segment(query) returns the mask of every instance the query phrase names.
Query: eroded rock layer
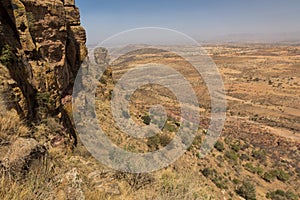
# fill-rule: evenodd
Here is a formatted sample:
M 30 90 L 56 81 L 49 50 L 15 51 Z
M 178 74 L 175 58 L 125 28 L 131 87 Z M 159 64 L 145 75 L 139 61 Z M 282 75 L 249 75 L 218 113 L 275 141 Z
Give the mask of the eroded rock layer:
M 4 80 L 0 83 L 9 90 L 13 91 L 10 96 L 8 94 L 10 105 L 16 108 L 19 114 L 23 116 L 32 122 L 40 121 L 49 117 L 54 117 L 58 119 L 70 129 L 70 121 L 66 111 L 66 105 L 63 105 L 63 100 L 71 95 L 73 84 L 81 63 L 88 53 L 85 45 L 86 39 L 85 31 L 80 24 L 80 18 L 79 11 L 75 4 L 74 0 L 1 0 L 0 5 L 0 43 L 1 63 L 8 69 L 11 79 Z M 70 130 L 69 130 L 75 139 L 74 131 Z

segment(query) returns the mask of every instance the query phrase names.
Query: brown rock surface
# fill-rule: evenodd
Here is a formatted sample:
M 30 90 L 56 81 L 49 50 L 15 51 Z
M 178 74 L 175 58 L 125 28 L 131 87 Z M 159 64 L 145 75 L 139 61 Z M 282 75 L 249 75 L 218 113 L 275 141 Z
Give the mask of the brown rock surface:
M 45 0 L 41 1 L 27 0 L 4 0 L 0 2 L 0 50 L 1 56 L 8 47 L 12 55 L 5 64 L 9 72 L 11 77 L 16 83 L 13 89 L 20 91 L 18 95 L 21 97 L 17 103 L 19 108 L 29 121 L 39 121 L 48 117 L 56 117 L 61 116 L 60 121 L 67 126 L 70 126 L 70 120 L 63 108 L 61 101 L 65 96 L 70 95 L 73 83 L 81 63 L 88 53 L 85 45 L 86 39 L 85 31 L 80 25 L 80 21 L 79 10 L 75 5 L 73 0 Z M 75 138 L 74 131 L 69 129 L 70 134 Z

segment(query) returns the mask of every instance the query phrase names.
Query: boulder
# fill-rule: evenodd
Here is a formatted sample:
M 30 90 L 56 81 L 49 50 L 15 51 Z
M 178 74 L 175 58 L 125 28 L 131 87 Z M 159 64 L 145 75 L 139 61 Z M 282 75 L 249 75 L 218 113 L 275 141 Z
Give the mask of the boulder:
M 39 159 L 45 155 L 46 154 L 46 150 L 44 146 L 40 145 L 36 140 L 32 139 L 19 138 L 16 140 L 11 144 L 7 153 L 0 161 L 1 161 L 2 166 L 5 169 L 9 170 L 14 173 L 22 173 L 30 168 L 32 162 Z

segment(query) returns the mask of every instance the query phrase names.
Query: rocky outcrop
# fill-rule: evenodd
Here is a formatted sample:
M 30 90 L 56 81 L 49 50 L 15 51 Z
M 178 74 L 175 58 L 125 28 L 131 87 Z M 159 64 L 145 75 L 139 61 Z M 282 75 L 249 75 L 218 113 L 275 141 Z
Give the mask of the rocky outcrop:
M 29 139 L 19 138 L 11 144 L 9 149 L 6 155 L 2 158 L 0 158 L 0 162 L 3 168 L 12 172 L 15 174 L 22 173 L 29 169 L 30 166 L 33 161 L 37 160 L 43 156 L 45 155 L 46 151 L 42 145 L 39 145 L 37 141 L 33 139 Z
M 81 27 L 79 11 L 73 0 L 1 0 L 0 5 L 0 62 L 6 66 L 13 81 L 8 84 L 11 90 L 19 91 L 19 94 L 14 93 L 18 98 L 13 98 L 13 104 L 17 105 L 19 114 L 27 118 L 28 122 L 38 122 L 49 117 L 53 117 L 58 118 L 72 136 L 74 143 L 76 143 L 76 137 L 69 117 L 61 100 L 72 94 L 72 87 L 77 73 L 80 67 L 81 63 L 87 55 L 85 30 Z M 4 80 L 1 85 L 6 84 Z

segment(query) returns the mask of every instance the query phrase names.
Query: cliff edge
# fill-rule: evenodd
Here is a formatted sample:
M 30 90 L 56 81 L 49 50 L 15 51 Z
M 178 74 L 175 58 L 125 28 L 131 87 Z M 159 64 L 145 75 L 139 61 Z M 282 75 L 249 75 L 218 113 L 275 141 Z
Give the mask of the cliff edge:
M 67 100 L 72 93 L 72 87 L 77 73 L 83 60 L 87 56 L 86 39 L 86 34 L 84 29 L 80 23 L 80 17 L 79 10 L 75 5 L 74 0 L 2 0 L 0 4 L 0 59 L 2 71 L 7 71 L 7 74 L 2 74 L 0 86 L 8 106 L 16 110 L 20 116 L 30 123 L 39 123 L 45 119 L 52 118 L 56 120 L 66 128 L 68 133 L 71 137 L 72 143 L 76 145 L 77 141 L 74 129 L 72 127 L 70 118 L 67 111 L 70 106 L 70 101 Z

